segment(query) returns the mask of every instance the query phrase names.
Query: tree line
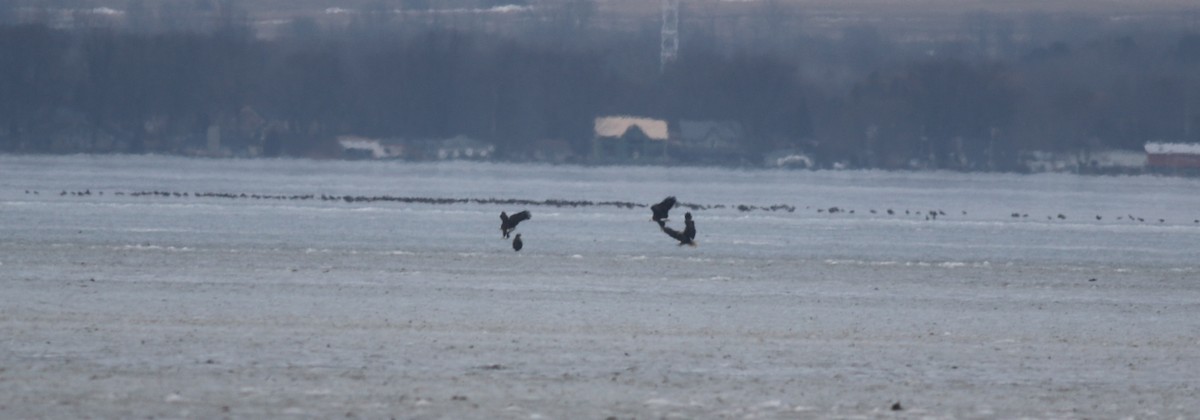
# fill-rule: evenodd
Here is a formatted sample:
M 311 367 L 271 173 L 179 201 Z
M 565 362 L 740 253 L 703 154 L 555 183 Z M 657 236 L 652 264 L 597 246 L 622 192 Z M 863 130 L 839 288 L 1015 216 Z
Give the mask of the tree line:
M 658 36 L 651 21 L 643 31 L 607 32 L 585 22 L 505 36 L 485 31 L 429 25 L 396 30 L 368 22 L 335 31 L 299 18 L 283 35 L 266 40 L 238 21 L 219 22 L 214 30 L 131 31 L 109 28 L 55 29 L 43 24 L 7 24 L 0 28 L 0 152 L 174 152 L 203 147 L 210 126 L 223 127 L 222 144 L 257 148 L 264 156 L 335 156 L 338 135 L 402 139 L 435 139 L 463 135 L 495 144 L 500 158 L 523 159 L 554 142 L 585 158 L 591 147 L 593 118 L 606 115 L 635 115 L 666 119 L 736 121 L 746 129 L 735 161 L 757 163 L 765 153 L 784 149 L 810 154 L 822 166 L 1019 170 L 1022 151 L 1081 153 L 1110 149 L 1137 150 L 1148 140 L 1200 142 L 1200 34 L 1169 31 L 1095 31 L 1067 38 L 996 39 L 994 24 L 982 35 L 917 48 L 879 35 L 868 26 L 849 28 L 837 39 L 812 35 L 737 44 L 703 31 L 684 32 L 680 59 L 660 70 Z

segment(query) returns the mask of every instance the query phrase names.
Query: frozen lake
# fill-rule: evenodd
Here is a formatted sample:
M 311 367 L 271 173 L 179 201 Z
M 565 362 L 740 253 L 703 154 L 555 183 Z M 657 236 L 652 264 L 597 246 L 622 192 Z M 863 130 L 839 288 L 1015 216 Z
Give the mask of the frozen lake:
M 276 160 L 211 160 L 150 156 L 0 156 L 0 397 L 0 417 L 255 417 L 474 418 L 951 417 L 1200 417 L 1200 316 L 1200 180 L 1187 178 L 938 173 L 745 171 L 718 169 Z M 496 205 L 489 199 L 656 202 L 669 194 L 705 208 L 695 210 L 699 247 L 678 247 L 649 220 L 649 209 L 608 206 Z M 516 254 L 499 234 L 499 211 L 531 210 L 534 218 L 518 226 L 526 247 Z M 473 199 L 485 202 L 426 204 L 396 201 L 321 200 L 321 195 Z M 670 225 L 681 230 L 684 209 L 676 208 Z

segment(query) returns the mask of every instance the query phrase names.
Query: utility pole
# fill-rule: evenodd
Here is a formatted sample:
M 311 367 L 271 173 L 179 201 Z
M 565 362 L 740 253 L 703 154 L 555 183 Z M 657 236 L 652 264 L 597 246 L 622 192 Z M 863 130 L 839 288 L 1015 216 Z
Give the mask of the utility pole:
M 662 18 L 661 41 L 660 66 L 660 72 L 664 72 L 668 64 L 673 62 L 678 58 L 679 40 L 678 32 L 679 14 L 679 0 L 662 0 Z

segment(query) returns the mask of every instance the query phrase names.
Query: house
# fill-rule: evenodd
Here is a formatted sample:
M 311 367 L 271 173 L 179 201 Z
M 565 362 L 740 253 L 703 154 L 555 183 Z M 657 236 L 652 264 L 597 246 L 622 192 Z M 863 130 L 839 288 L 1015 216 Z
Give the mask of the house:
M 1019 157 L 1020 161 L 1026 171 L 1032 173 L 1055 172 L 1072 172 L 1078 170 L 1080 158 L 1069 153 L 1065 153 L 1036 150 L 1022 151 Z
M 471 159 L 484 160 L 490 158 L 495 152 L 495 145 L 470 138 L 462 135 L 458 135 L 441 141 L 436 150 L 436 156 L 438 160 L 457 159 Z
M 338 136 L 337 140 L 343 151 L 343 156 L 347 158 L 370 159 L 398 158 L 404 156 L 404 145 L 383 144 L 382 140 L 349 135 Z
M 658 155 L 665 155 L 667 143 L 669 139 L 668 123 L 664 120 L 629 116 L 610 116 L 594 118 L 593 158 L 600 160 L 626 160 Z
M 679 137 L 681 145 L 688 147 L 695 147 L 711 149 L 721 149 L 736 148 L 744 137 L 744 131 L 741 124 L 735 121 L 704 121 L 682 120 L 679 123 Z
M 807 154 L 794 150 L 778 150 L 764 155 L 764 166 L 775 168 L 798 169 L 815 169 L 814 160 Z
M 1149 142 L 1144 145 L 1148 166 L 1153 169 L 1188 170 L 1195 170 L 1200 169 L 1200 144 L 1194 143 L 1181 143 Z
M 1125 150 L 1105 150 L 1098 152 L 1094 152 L 1090 154 L 1086 169 L 1080 172 L 1112 174 L 1123 174 L 1140 173 L 1145 170 L 1147 163 L 1147 155 L 1141 152 Z
M 681 120 L 678 125 L 678 130 L 671 143 L 670 155 L 672 159 L 683 162 L 710 164 L 743 164 L 757 160 L 759 157 L 747 154 L 744 144 L 746 139 L 745 132 L 742 125 L 735 121 L 713 121 Z
M 1025 151 L 1020 154 L 1020 160 L 1026 170 L 1031 173 L 1054 172 L 1085 173 L 1092 174 L 1125 174 L 1140 173 L 1145 170 L 1147 161 L 1146 154 L 1127 150 L 1108 149 L 1106 150 L 1079 150 L 1071 152 Z

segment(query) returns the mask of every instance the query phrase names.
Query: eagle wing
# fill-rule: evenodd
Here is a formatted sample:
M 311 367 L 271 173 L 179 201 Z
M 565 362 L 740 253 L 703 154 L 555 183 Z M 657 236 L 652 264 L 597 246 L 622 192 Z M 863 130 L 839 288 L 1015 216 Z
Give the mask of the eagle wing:
M 661 230 L 669 236 L 683 244 L 692 242 L 685 234 L 666 226 L 665 223 L 660 222 L 660 226 Z
M 508 221 L 514 226 L 518 224 L 522 221 L 531 219 L 531 214 L 528 210 L 524 210 L 508 217 Z
M 675 206 L 676 202 L 676 198 L 674 196 L 670 196 L 656 204 L 651 206 L 652 214 L 653 212 L 652 220 L 657 221 L 668 218 L 669 210 Z

